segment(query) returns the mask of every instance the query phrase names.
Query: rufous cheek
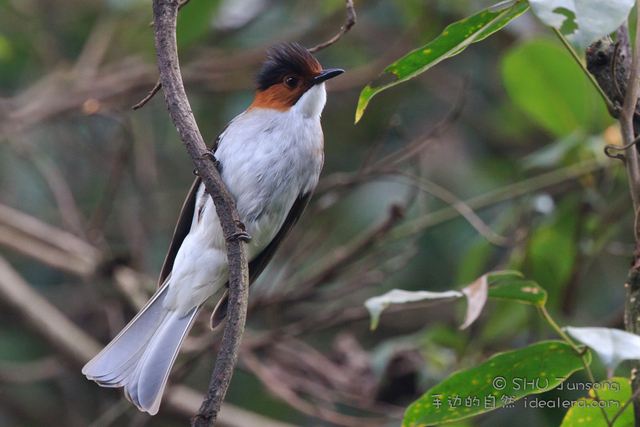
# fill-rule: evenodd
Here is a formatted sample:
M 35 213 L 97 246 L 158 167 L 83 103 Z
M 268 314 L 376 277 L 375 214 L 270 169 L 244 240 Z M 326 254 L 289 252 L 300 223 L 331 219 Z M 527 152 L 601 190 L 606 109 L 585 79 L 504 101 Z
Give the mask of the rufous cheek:
M 255 96 L 254 101 L 249 108 L 267 108 L 282 111 L 286 111 L 290 109 L 304 93 L 301 88 L 297 90 L 292 90 L 280 84 L 274 85 L 263 91 L 257 92 Z

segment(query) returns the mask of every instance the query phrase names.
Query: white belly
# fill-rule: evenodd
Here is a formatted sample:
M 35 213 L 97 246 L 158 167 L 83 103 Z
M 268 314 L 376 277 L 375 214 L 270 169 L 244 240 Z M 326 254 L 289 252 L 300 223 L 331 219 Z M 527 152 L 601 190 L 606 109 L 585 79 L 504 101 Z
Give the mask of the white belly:
M 257 109 L 248 111 L 236 118 L 222 135 L 216 155 L 222 167 L 222 178 L 236 201 L 240 217 L 252 239 L 247 246 L 247 257 L 251 261 L 268 245 L 278 232 L 296 199 L 301 195 L 313 190 L 317 184 L 323 161 L 322 148 L 323 140 L 319 119 L 292 117 L 296 111 L 283 112 Z M 191 228 L 176 256 L 172 273 L 165 307 L 184 313 L 201 304 L 210 296 L 221 288 L 228 280 L 228 268 L 225 242 L 217 214 L 210 196 L 204 194 L 204 184 L 197 193 L 195 213 Z

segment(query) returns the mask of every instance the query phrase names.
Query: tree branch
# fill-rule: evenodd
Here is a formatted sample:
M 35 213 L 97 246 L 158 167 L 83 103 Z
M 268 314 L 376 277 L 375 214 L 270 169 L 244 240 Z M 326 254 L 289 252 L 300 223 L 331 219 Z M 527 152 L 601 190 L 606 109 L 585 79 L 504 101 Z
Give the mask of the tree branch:
M 622 107 L 618 109 L 623 147 L 607 146 L 605 152 L 608 156 L 622 159 L 625 164 L 635 216 L 634 234 L 636 238 L 636 248 L 626 284 L 625 319 L 625 330 L 640 335 L 640 242 L 638 242 L 638 220 L 640 201 L 640 170 L 636 134 L 640 129 L 640 123 L 637 104 L 640 91 L 640 33 L 636 33 L 636 41 L 629 67 L 630 41 L 628 26 L 625 22 L 616 32 L 616 45 L 607 37 L 594 43 L 587 51 L 588 68 L 603 89 L 616 104 L 622 103 Z M 635 397 L 640 389 L 640 379 L 638 372 L 640 365 L 637 361 L 631 361 L 632 373 L 632 389 Z M 635 426 L 640 426 L 640 401 L 634 401 Z M 624 151 L 624 155 L 610 155 L 608 150 L 612 148 Z M 640 30 L 640 21 L 638 21 L 638 30 Z
M 353 0 L 346 0 L 347 18 L 346 22 L 341 28 L 338 34 L 337 33 L 334 37 L 327 41 L 319 44 L 314 47 L 309 49 L 309 53 L 310 52 L 314 54 L 335 43 L 355 25 L 357 18 L 354 5 Z
M 191 426 L 213 426 L 230 382 L 236 364 L 245 324 L 248 298 L 248 273 L 247 260 L 244 245 L 240 240 L 229 238 L 236 233 L 243 231 L 235 202 L 223 182 L 212 160 L 204 155 L 206 148 L 192 112 L 185 92 L 179 65 L 176 38 L 176 25 L 179 3 L 175 0 L 154 0 L 153 5 L 155 43 L 160 79 L 171 118 L 190 157 L 195 165 L 201 179 L 212 198 L 225 236 L 229 268 L 229 303 L 228 320 L 225 327 L 221 348 L 206 396 L 197 415 L 192 419 Z

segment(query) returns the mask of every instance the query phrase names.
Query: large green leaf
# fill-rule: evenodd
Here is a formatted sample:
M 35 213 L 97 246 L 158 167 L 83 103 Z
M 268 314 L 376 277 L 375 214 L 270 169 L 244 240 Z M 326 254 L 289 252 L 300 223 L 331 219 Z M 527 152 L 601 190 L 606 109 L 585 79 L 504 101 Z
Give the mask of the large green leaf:
M 607 381 L 599 383 L 598 392 L 601 402 L 595 402 L 595 393 L 593 389 L 589 390 L 589 394 L 592 398 L 582 398 L 569 408 L 560 427 L 576 427 L 580 426 L 597 427 L 609 427 L 603 416 L 600 406 L 602 404 L 610 421 L 621 410 L 627 400 L 632 397 L 630 380 L 626 378 L 614 378 L 611 382 Z M 625 427 L 634 425 L 634 416 L 633 405 L 629 405 L 624 411 L 616 420 L 612 427 Z
M 556 387 L 574 372 L 584 367 L 580 356 L 576 354 L 572 347 L 564 342 L 552 341 L 539 343 L 517 350 L 498 354 L 476 367 L 455 373 L 441 383 L 432 388 L 406 410 L 402 426 L 407 427 L 425 426 L 457 420 L 480 414 L 508 404 L 530 394 L 542 393 Z M 591 354 L 586 352 L 587 363 L 591 363 Z
M 385 85 L 373 88 L 369 84 L 361 91 L 356 113 L 356 123 L 360 120 L 368 103 L 373 96 L 383 90 L 408 80 L 422 73 L 442 61 L 459 53 L 472 43 L 482 40 L 500 29 L 527 10 L 529 6 L 525 0 L 520 0 L 511 6 L 497 11 L 485 10 L 448 26 L 434 41 L 409 53 L 405 56 L 387 67 L 383 72 L 397 75 L 397 81 Z
M 558 136 L 566 136 L 581 127 L 593 133 L 604 130 L 612 121 L 609 117 L 605 106 L 596 91 L 567 51 L 561 44 L 552 40 L 540 38 L 529 41 L 508 52 L 502 59 L 501 70 L 506 90 L 513 102 L 536 122 L 552 134 Z

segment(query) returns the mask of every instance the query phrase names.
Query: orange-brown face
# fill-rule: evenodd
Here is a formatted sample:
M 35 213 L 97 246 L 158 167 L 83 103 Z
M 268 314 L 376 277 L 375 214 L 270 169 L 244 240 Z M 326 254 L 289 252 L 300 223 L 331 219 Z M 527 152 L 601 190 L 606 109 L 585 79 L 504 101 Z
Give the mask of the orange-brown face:
M 268 108 L 285 111 L 295 105 L 302 95 L 314 85 L 318 83 L 317 78 L 322 72 L 322 68 L 318 61 L 303 47 L 294 43 L 285 43 L 272 47 L 269 53 L 269 57 L 256 77 L 257 85 L 254 101 L 250 108 Z
M 255 96 L 254 101 L 251 106 L 255 108 L 268 108 L 285 111 L 292 107 L 308 89 L 312 87 L 314 83 L 313 80 L 314 76 L 307 78 L 303 76 L 290 75 L 284 77 L 283 82 L 275 84 L 264 90 L 257 90 Z

